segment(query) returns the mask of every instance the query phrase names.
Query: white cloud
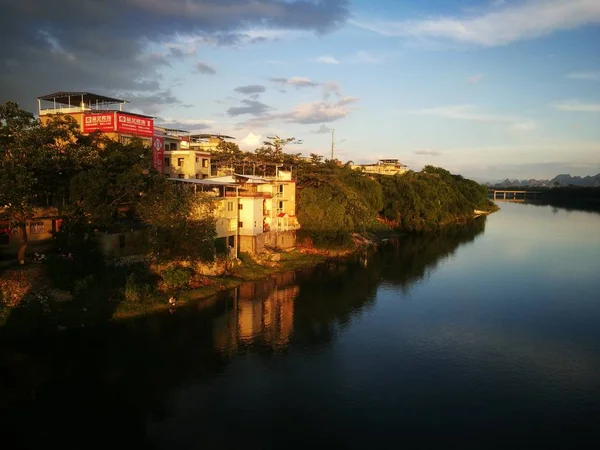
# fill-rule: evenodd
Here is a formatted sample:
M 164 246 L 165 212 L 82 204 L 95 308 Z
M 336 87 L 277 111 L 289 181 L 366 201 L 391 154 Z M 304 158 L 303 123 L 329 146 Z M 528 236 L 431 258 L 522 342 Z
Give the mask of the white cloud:
M 340 64 L 340 61 L 335 58 L 331 56 L 321 56 L 317 58 L 316 57 L 315 61 L 320 63 L 327 64 L 335 65 Z
M 567 74 L 567 78 L 579 80 L 594 81 L 596 81 L 600 80 L 600 71 L 590 71 L 588 72 L 574 72 Z
M 511 130 L 518 131 L 530 131 L 536 128 L 534 120 L 510 116 L 485 113 L 480 112 L 471 105 L 450 105 L 448 106 L 442 106 L 411 111 L 412 114 L 436 116 L 441 117 L 459 120 L 487 123 L 504 123 L 508 125 Z
M 536 125 L 535 122 L 531 121 L 523 121 L 521 122 L 516 122 L 511 125 L 510 124 L 510 129 L 516 131 L 531 131 L 536 129 Z
M 251 132 L 240 142 L 246 146 L 253 147 L 259 145 L 261 141 L 261 135 L 256 135 Z
M 359 100 L 354 97 L 344 97 L 334 101 L 322 100 L 300 104 L 290 111 L 278 113 L 264 114 L 255 118 L 252 118 L 241 124 L 248 127 L 267 127 L 270 122 L 279 121 L 290 123 L 306 124 L 329 123 L 346 117 L 352 110 L 351 106 Z
M 468 78 L 467 81 L 470 84 L 476 84 L 480 82 L 483 78 L 483 74 L 477 74 Z
M 439 40 L 449 39 L 456 42 L 484 47 L 498 46 L 521 40 L 531 39 L 550 34 L 556 31 L 576 28 L 582 26 L 600 23 L 600 0 L 529 0 L 525 2 L 498 9 L 476 16 L 454 17 L 439 17 L 423 20 L 393 21 L 374 21 L 370 22 L 352 21 L 351 23 L 362 28 L 387 36 L 413 37 L 421 39 L 428 38 Z
M 321 83 L 313 81 L 306 77 L 295 77 L 287 78 L 271 78 L 270 80 L 281 85 L 285 85 L 294 86 L 297 88 L 310 87 L 318 87 Z
M 506 0 L 496 0 L 492 1 L 492 6 L 497 7 L 499 7 L 505 4 L 506 2 Z
M 421 149 L 413 152 L 414 154 L 428 156 L 439 156 L 441 153 L 438 151 L 437 151 L 430 149 Z
M 371 53 L 364 50 L 359 51 L 348 59 L 349 62 L 359 64 L 374 64 L 378 63 L 382 61 L 382 57 Z
M 336 102 L 318 101 L 302 104 L 298 106 L 291 112 L 283 114 L 282 117 L 285 121 L 295 123 L 312 124 L 326 122 L 331 122 L 342 118 L 348 115 L 351 110 L 350 105 L 358 100 L 353 97 L 345 97 Z
M 570 100 L 562 102 L 553 104 L 552 107 L 558 110 L 572 112 L 600 112 L 600 103 L 584 103 L 577 100 Z

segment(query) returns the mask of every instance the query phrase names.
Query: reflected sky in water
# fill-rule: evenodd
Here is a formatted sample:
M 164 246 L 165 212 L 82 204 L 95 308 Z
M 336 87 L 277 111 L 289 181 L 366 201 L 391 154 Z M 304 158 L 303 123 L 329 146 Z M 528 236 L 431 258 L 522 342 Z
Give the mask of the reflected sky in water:
M 500 203 L 503 211 L 439 235 L 399 237 L 377 250 L 366 252 L 350 260 L 326 263 L 316 268 L 281 274 L 165 315 L 136 319 L 105 330 L 71 332 L 38 342 L 2 345 L 1 412 L 11 412 L 10 429 L 15 433 L 32 423 L 40 433 L 26 437 L 25 444 L 58 441 L 67 449 L 94 435 L 98 445 L 119 436 L 120 442 L 147 448 L 269 448 L 321 446 L 356 448 L 422 443 L 464 448 L 480 448 L 505 441 L 511 445 L 530 439 L 538 445 L 590 438 L 600 429 L 600 282 L 596 265 L 600 255 L 600 215 L 531 205 Z M 75 430 L 66 440 L 63 423 L 72 423 Z

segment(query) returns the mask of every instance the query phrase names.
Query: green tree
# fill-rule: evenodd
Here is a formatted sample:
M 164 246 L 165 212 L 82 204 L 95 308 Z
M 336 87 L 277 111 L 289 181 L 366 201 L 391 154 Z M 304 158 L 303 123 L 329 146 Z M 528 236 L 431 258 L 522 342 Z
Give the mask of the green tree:
M 21 241 L 17 256 L 20 263 L 24 263 L 28 242 L 28 237 L 26 223 L 33 218 L 40 207 L 61 205 L 60 200 L 68 195 L 70 180 L 75 173 L 92 163 L 98 149 L 98 140 L 94 137 L 85 137 L 79 131 L 76 121 L 68 116 L 58 115 L 50 119 L 45 126 L 30 113 L 23 110 L 14 102 L 8 102 L 0 106 L 0 214 L 10 221 L 12 225 L 18 228 Z
M 156 178 L 147 192 L 136 207 L 136 211 L 142 223 L 146 226 L 148 234 L 149 249 L 157 258 L 165 261 L 180 260 L 200 260 L 209 261 L 213 259 L 215 252 L 214 241 L 216 234 L 214 211 L 216 206 L 213 199 L 208 194 L 200 193 L 195 193 L 187 186 L 177 185 L 162 178 Z

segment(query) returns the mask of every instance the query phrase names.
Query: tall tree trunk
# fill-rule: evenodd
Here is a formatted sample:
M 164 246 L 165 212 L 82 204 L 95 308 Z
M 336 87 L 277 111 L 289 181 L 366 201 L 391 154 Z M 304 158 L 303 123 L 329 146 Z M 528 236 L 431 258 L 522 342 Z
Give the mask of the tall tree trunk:
M 19 226 L 21 241 L 17 256 L 19 264 L 25 264 L 25 255 L 28 243 L 28 237 L 27 233 L 26 222 L 24 222 L 19 224 Z

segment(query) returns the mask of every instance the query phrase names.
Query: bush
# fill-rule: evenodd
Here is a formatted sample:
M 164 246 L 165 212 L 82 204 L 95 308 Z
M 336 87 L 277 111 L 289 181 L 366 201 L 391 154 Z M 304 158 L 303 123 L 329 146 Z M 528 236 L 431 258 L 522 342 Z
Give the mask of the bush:
M 139 282 L 138 278 L 135 273 L 131 273 L 131 274 L 127 276 L 125 285 L 122 291 L 124 301 L 130 303 L 136 303 L 141 301 L 148 297 L 152 294 L 152 290 L 149 284 Z
M 192 278 L 193 274 L 192 270 L 186 268 L 174 267 L 170 267 L 164 271 L 161 275 L 163 280 L 164 285 L 169 289 L 181 289 L 187 286 Z

